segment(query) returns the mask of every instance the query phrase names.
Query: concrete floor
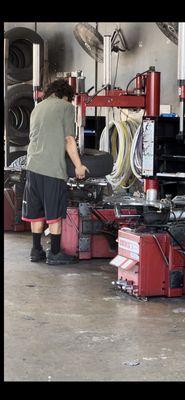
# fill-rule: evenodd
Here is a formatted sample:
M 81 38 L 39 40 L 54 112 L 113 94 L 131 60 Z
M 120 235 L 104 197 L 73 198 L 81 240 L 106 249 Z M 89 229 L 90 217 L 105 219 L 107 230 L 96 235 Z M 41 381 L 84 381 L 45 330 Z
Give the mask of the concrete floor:
M 185 381 L 185 297 L 173 299 L 161 298 L 154 298 L 146 302 L 136 300 L 115 289 L 111 283 L 117 277 L 115 267 L 110 267 L 108 260 L 97 260 L 83 261 L 72 266 L 63 266 L 51 267 L 44 263 L 30 263 L 29 256 L 31 241 L 31 233 L 5 233 L 5 280 L 4 291 L 5 303 L 4 323 L 5 327 L 4 346 L 4 381 Z

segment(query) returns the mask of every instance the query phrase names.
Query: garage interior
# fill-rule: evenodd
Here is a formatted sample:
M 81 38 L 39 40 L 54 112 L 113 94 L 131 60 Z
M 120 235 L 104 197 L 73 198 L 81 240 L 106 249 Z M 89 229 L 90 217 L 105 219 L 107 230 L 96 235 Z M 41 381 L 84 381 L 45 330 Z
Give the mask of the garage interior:
M 4 93 L 5 115 L 4 146 L 4 378 L 5 382 L 18 381 L 39 381 L 43 382 L 68 381 L 143 381 L 184 381 L 185 375 L 185 134 L 184 125 L 185 83 L 185 22 L 170 22 L 5 22 L 4 27 Z M 22 199 L 26 176 L 26 157 L 29 140 L 29 122 L 31 112 L 42 99 L 44 85 L 63 76 L 74 89 L 75 125 L 76 139 L 81 160 L 88 165 L 90 172 L 83 181 L 78 181 L 74 176 L 74 169 L 66 157 L 68 175 L 68 201 L 67 218 L 62 221 L 61 249 L 78 258 L 78 263 L 72 265 L 50 266 L 44 262 L 30 263 L 29 256 L 31 238 L 30 223 L 21 221 Z M 45 250 L 50 242 L 50 233 L 46 225 L 42 239 Z

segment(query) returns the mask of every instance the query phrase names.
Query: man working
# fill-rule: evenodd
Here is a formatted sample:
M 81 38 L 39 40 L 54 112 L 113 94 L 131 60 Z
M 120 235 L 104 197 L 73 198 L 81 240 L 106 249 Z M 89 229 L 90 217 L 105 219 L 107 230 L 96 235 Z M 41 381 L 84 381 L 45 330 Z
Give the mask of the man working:
M 46 264 L 56 265 L 73 263 L 75 258 L 62 252 L 60 248 L 61 234 L 61 219 L 66 217 L 67 203 L 67 177 L 65 157 L 66 150 L 75 167 L 75 174 L 78 179 L 83 179 L 87 170 L 86 166 L 82 165 L 77 149 L 75 140 L 74 123 L 74 106 L 71 104 L 74 94 L 72 87 L 63 79 L 58 79 L 48 85 L 44 91 L 43 100 L 32 110 L 30 121 L 30 141 L 27 152 L 27 177 L 23 196 L 22 215 L 22 221 L 30 221 L 33 240 L 33 245 L 30 255 L 30 260 L 34 262 L 46 259 Z M 51 236 L 51 250 L 46 254 L 41 245 L 41 236 L 43 231 L 45 220 L 48 225 Z

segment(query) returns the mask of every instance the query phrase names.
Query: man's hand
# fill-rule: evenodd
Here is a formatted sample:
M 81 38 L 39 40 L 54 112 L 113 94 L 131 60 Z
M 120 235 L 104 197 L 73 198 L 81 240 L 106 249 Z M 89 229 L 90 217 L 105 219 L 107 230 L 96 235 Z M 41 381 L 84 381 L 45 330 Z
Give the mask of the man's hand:
M 69 135 L 70 136 L 66 136 L 66 150 L 73 163 L 75 167 L 75 170 L 76 178 L 81 179 L 85 178 L 85 173 L 86 171 L 89 172 L 88 168 L 84 165 L 81 162 L 80 156 L 79 156 L 75 139 L 74 137 Z
M 75 168 L 75 170 L 76 178 L 81 179 L 85 178 L 85 173 L 86 171 L 89 172 L 88 168 L 84 165 L 82 163 L 80 166 Z

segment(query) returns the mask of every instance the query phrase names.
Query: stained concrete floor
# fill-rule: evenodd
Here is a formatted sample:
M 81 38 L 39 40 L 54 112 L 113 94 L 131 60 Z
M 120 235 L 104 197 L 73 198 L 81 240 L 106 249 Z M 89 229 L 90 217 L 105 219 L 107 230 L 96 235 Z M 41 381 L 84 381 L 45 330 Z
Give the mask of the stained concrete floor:
M 51 267 L 44 263 L 30 263 L 29 256 L 31 241 L 31 233 L 5 233 L 4 292 L 4 381 L 141 381 L 185 381 L 185 297 L 173 299 L 161 298 L 154 298 L 146 302 L 136 300 L 127 295 L 115 289 L 111 283 L 116 277 L 116 269 L 110 267 L 108 260 L 95 259 L 70 266 L 61 266 Z

